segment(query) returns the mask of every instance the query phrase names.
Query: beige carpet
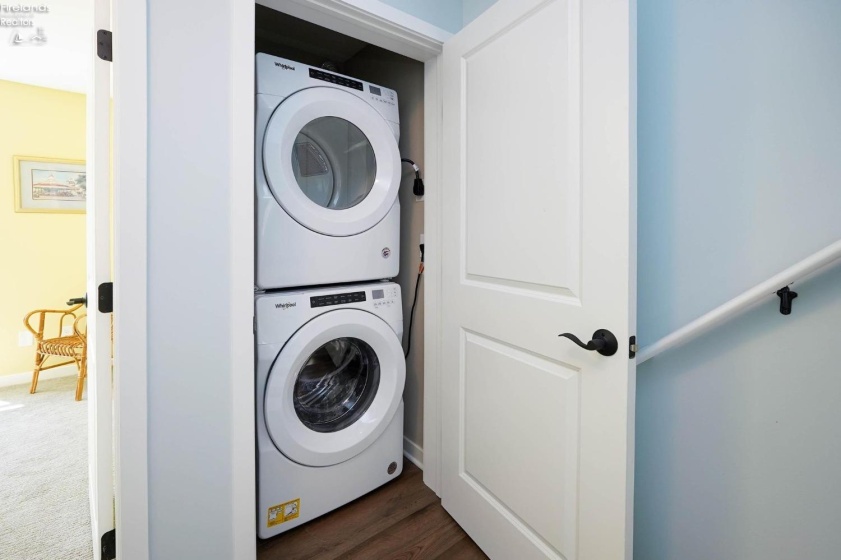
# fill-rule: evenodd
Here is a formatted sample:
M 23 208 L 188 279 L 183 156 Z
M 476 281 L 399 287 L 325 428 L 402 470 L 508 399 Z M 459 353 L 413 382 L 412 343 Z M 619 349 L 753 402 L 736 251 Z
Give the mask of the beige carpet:
M 29 395 L 27 385 L 0 388 L 0 560 L 86 560 L 92 558 L 90 518 L 88 490 L 87 439 L 87 401 L 74 402 L 75 376 L 40 381 L 37 394 Z

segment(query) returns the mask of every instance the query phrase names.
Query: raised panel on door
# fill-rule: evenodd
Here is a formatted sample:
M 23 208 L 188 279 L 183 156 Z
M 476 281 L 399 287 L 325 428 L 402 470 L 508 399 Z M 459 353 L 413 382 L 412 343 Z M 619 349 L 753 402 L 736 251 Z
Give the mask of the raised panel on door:
M 465 273 L 468 280 L 558 295 L 577 296 L 579 283 L 580 206 L 579 93 L 580 87 L 577 6 L 564 1 L 544 2 L 462 55 L 464 124 L 461 137 L 464 168 Z M 552 61 L 552 72 L 546 72 L 547 61 Z
M 523 532 L 562 556 L 567 556 L 575 545 L 579 387 L 579 368 L 549 359 L 469 331 L 463 331 L 461 376 L 462 390 L 461 457 L 463 477 L 479 493 Z M 523 476 L 510 476 L 518 472 Z
M 634 184 L 633 177 L 632 4 L 610 0 L 501 0 L 444 45 L 444 150 L 442 284 L 442 498 L 444 506 L 491 558 L 611 560 L 629 557 L 632 513 L 634 367 L 628 356 L 628 338 L 634 329 Z M 584 350 L 557 335 L 569 331 L 587 342 L 596 329 L 608 329 L 619 339 L 619 350 L 611 357 Z

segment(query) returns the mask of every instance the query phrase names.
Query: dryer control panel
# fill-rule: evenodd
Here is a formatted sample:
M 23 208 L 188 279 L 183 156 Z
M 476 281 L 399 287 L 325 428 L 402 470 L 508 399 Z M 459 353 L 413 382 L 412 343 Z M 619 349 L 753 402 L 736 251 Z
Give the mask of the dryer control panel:
M 368 90 L 370 94 L 370 98 L 372 102 L 384 104 L 392 106 L 396 106 L 396 95 L 395 91 L 377 86 L 369 85 Z
M 298 62 L 273 56 L 266 53 L 256 53 L 256 95 L 264 94 L 284 98 L 306 88 L 322 86 L 334 87 L 341 89 L 366 101 L 387 121 L 395 127 L 395 137 L 399 136 L 399 125 L 398 96 L 395 90 L 316 67 L 309 66 Z

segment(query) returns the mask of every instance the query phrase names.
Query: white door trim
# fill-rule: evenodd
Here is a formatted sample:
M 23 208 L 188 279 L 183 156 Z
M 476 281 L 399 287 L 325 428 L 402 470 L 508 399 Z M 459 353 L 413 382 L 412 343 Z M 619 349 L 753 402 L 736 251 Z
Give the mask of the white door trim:
M 254 244 L 254 155 L 255 59 L 254 55 L 255 33 L 255 4 L 250 1 L 241 2 L 230 0 L 228 4 L 231 32 L 230 56 L 228 62 L 232 109 L 230 127 L 233 140 L 230 167 L 230 272 L 231 362 L 229 371 L 230 377 L 232 415 L 231 430 L 231 469 L 232 473 L 231 496 L 233 527 L 231 558 L 248 560 L 256 558 L 257 512 L 256 497 L 255 371 L 254 356 Z
M 148 497 L 147 400 L 147 77 L 147 6 L 145 1 L 112 0 L 114 41 L 113 92 L 113 116 L 114 276 L 115 291 L 114 312 L 114 335 L 115 467 L 117 557 L 128 560 L 149 558 Z
M 87 370 L 88 454 L 91 524 L 94 560 L 101 558 L 101 537 L 115 527 L 114 522 L 115 489 L 114 474 L 115 458 L 113 448 L 114 418 L 111 353 L 110 315 L 98 312 L 98 286 L 111 280 L 110 185 L 111 133 L 109 120 L 111 71 L 110 63 L 97 57 L 94 39 L 97 29 L 107 29 L 111 19 L 111 7 L 108 0 L 95 0 L 90 3 L 93 12 L 89 30 L 89 86 L 86 99 L 86 140 L 88 191 L 86 214 L 86 289 L 90 302 L 87 309 Z
M 442 263 L 441 215 L 443 211 L 441 187 L 443 179 L 442 169 L 443 95 L 442 56 L 440 52 L 437 56 L 426 61 L 424 85 L 424 140 L 425 182 L 424 233 L 425 239 L 424 306 L 424 363 L 423 428 L 423 482 L 441 497 L 441 418 L 440 399 L 442 310 L 441 305 Z

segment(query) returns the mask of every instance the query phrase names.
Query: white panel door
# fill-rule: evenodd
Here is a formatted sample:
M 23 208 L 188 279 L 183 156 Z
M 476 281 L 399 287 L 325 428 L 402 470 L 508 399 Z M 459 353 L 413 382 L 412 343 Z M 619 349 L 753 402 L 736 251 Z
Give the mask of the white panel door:
M 617 0 L 501 0 L 444 45 L 443 252 L 442 505 L 492 559 L 616 560 L 631 557 L 633 496 L 634 362 L 629 359 L 629 338 L 635 326 L 635 189 L 634 1 Z M 571 333 L 586 342 L 600 329 L 608 329 L 618 340 L 618 350 L 611 356 L 584 349 L 558 334 Z
M 111 281 L 110 238 L 110 63 L 96 56 L 96 30 L 110 28 L 110 0 L 94 0 L 93 5 L 93 28 L 89 30 L 90 41 L 91 77 L 87 100 L 87 190 L 86 219 L 87 297 L 88 371 L 87 386 L 89 444 L 89 482 L 94 560 L 100 560 L 102 535 L 114 528 L 113 443 L 113 427 L 111 315 L 98 312 L 97 290 L 99 285 Z

